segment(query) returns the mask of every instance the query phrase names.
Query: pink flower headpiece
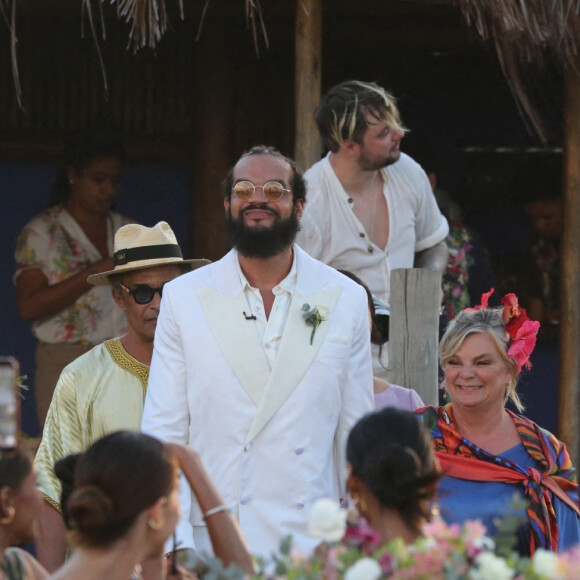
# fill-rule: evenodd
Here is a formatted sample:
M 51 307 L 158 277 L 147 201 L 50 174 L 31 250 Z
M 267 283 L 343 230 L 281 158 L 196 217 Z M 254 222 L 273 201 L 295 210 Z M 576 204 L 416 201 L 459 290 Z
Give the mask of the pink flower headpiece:
M 530 356 L 535 347 L 540 324 L 538 321 L 532 321 L 528 317 L 525 309 L 519 306 L 517 296 L 513 293 L 508 293 L 501 299 L 503 306 L 502 320 L 510 337 L 510 344 L 507 353 L 508 357 L 512 358 L 517 364 L 519 373 L 524 366 L 529 369 L 531 365 L 529 361 Z M 481 305 L 465 309 L 466 311 L 475 310 L 480 310 L 488 307 L 488 302 L 490 297 L 494 292 L 493 288 L 488 292 L 483 294 L 481 300 Z

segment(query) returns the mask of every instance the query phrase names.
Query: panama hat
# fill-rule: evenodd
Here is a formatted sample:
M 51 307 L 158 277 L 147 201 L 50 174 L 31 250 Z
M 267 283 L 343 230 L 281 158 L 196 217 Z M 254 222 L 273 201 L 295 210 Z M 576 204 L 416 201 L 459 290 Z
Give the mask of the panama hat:
M 166 265 L 174 265 L 189 264 L 193 270 L 210 263 L 208 259 L 194 259 L 184 260 L 175 235 L 171 228 L 165 221 L 161 221 L 151 228 L 137 224 L 129 224 L 120 228 L 115 235 L 114 244 L 114 269 L 106 272 L 92 274 L 87 278 L 87 282 L 94 285 L 106 285 L 110 283 L 110 276 L 140 270 Z

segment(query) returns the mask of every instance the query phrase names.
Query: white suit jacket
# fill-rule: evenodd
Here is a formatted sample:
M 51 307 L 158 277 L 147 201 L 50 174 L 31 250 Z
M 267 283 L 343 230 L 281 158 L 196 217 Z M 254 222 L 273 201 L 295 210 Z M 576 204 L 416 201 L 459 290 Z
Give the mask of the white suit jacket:
M 271 372 L 254 323 L 242 315 L 249 307 L 242 287 L 234 249 L 219 261 L 175 279 L 164 287 L 163 304 L 158 322 L 142 427 L 144 431 L 167 441 L 186 444 L 197 450 L 218 489 L 234 510 L 252 553 L 267 556 L 276 551 L 282 537 L 293 534 L 295 547 L 310 552 L 318 542 L 307 535 L 307 516 L 312 503 L 318 498 L 337 497 L 337 473 L 344 477 L 344 447 L 350 428 L 364 414 L 374 409 L 367 296 L 362 288 L 333 269 L 310 257 L 295 244 L 297 283 L 274 366 Z M 181 485 L 182 517 L 176 532 L 182 547 L 195 545 L 198 551 L 210 551 L 209 540 L 200 509 L 186 484 Z M 310 340 L 312 328 L 305 323 L 301 310 L 304 303 L 328 307 L 328 318 L 317 328 L 312 346 Z

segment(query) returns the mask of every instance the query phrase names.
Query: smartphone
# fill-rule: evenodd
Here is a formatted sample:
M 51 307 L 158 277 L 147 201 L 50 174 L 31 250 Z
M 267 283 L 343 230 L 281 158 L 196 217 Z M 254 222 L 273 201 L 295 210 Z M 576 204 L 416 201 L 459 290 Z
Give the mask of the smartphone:
M 15 449 L 18 443 L 20 411 L 20 399 L 18 391 L 17 382 L 19 375 L 19 366 L 17 361 L 12 357 L 0 357 L 0 449 Z

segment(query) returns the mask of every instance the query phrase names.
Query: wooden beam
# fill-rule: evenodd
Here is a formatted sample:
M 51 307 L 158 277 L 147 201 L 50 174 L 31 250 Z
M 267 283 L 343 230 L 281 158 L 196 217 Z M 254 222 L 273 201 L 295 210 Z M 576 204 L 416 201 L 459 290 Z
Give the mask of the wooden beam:
M 580 358 L 577 353 L 580 342 L 580 247 L 580 85 L 580 60 L 576 64 L 567 67 L 565 79 L 564 113 L 565 133 L 564 156 L 564 209 L 563 232 L 560 250 L 560 322 L 559 413 L 559 436 L 567 445 L 573 462 L 577 465 L 580 455 L 580 434 L 578 426 L 578 419 L 580 412 Z
M 388 380 L 392 383 L 416 390 L 426 405 L 438 405 L 438 341 L 441 273 L 421 268 L 393 270 L 391 274 L 390 296 L 389 351 Z
M 235 77 L 230 47 L 227 41 L 228 29 L 219 23 L 215 23 L 211 28 L 208 24 L 205 36 L 201 39 L 196 47 L 194 70 L 186 72 L 193 75 L 195 90 L 192 95 L 195 114 L 193 135 L 188 149 L 191 155 L 192 194 L 191 233 L 191 255 L 216 260 L 222 257 L 229 248 L 224 223 L 224 199 L 221 184 L 234 158 L 232 147 L 232 136 L 234 100 L 235 93 L 229 80 Z
M 321 60 L 322 0 L 296 0 L 295 57 L 295 151 L 294 156 L 298 167 L 304 171 L 320 159 L 321 149 L 320 139 L 314 119 L 314 111 L 320 100 L 321 84 Z
M 73 134 L 60 132 L 52 134 L 42 134 L 29 132 L 20 134 L 10 133 L 0 133 L 0 161 L 9 162 L 45 162 L 58 163 L 66 143 Z M 183 166 L 188 164 L 189 158 L 186 147 L 189 143 L 188 138 L 182 135 L 170 136 L 154 136 L 144 135 L 139 137 L 133 136 L 123 138 L 127 150 L 129 163 L 141 163 L 175 165 Z

